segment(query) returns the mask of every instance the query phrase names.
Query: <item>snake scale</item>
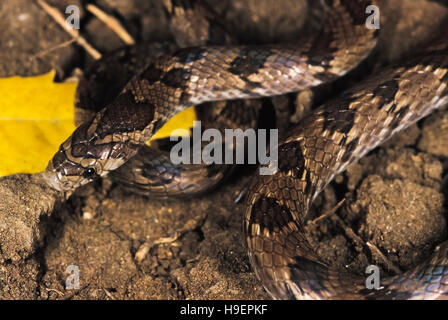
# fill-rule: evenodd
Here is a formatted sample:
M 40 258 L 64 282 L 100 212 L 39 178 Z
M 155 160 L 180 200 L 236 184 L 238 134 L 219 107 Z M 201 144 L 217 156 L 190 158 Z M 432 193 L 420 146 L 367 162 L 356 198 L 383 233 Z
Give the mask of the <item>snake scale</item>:
M 382 279 L 382 290 L 366 290 L 365 279 L 334 268 L 321 261 L 307 241 L 304 232 L 304 221 L 313 199 L 337 174 L 397 132 L 407 127 L 448 102 L 448 51 L 439 46 L 399 65 L 389 67 L 359 83 L 335 99 L 318 108 L 291 130 L 278 146 L 278 168 L 273 175 L 259 176 L 258 172 L 252 177 L 245 200 L 245 214 L 244 225 L 250 260 L 256 274 L 269 294 L 276 299 L 431 299 L 447 297 L 448 292 L 448 242 L 441 243 L 426 262 L 398 276 Z M 366 7 L 375 2 L 360 0 L 327 0 L 329 12 L 320 32 L 308 35 L 292 45 L 238 46 L 213 46 L 182 49 L 173 54 L 160 57 L 131 79 L 118 96 L 89 121 L 81 124 L 62 145 L 49 164 L 46 173 L 48 183 L 55 189 L 69 193 L 82 186 L 117 169 L 133 157 L 145 142 L 153 136 L 171 117 L 187 107 L 209 101 L 272 96 L 302 90 L 335 80 L 354 68 L 370 54 L 377 42 L 378 30 L 365 28 Z

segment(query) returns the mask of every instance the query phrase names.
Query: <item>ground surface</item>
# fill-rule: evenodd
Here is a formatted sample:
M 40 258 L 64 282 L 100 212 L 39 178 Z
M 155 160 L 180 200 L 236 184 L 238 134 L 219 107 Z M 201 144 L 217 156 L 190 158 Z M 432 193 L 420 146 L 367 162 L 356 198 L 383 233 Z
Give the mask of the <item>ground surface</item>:
M 56 209 L 41 216 L 27 214 L 29 208 L 46 203 L 48 208 L 53 207 L 52 193 L 43 186 L 37 191 L 28 186 L 30 177 L 23 176 L 4 179 L 0 185 L 0 197 L 14 200 L 0 206 L 0 234 L 2 238 L 0 266 L 0 299 L 264 299 L 269 298 L 256 278 L 248 261 L 242 227 L 243 207 L 233 202 L 247 181 L 251 171 L 246 170 L 215 191 L 198 198 L 186 200 L 156 200 L 130 194 L 108 179 L 84 187 Z M 307 226 L 310 240 L 325 260 L 363 275 L 366 265 L 378 264 L 385 274 L 394 274 L 424 260 L 447 235 L 446 208 L 446 175 L 448 164 L 448 113 L 440 111 L 396 137 L 339 176 L 316 201 L 314 214 Z M 69 36 L 31 0 L 8 0 L 0 3 L 0 76 L 41 74 L 55 67 L 61 79 L 70 75 L 74 67 L 85 68 L 92 60 L 78 46 L 69 45 L 41 54 L 69 40 Z M 436 32 L 441 21 L 448 16 L 447 11 L 437 4 L 421 0 L 383 1 L 381 8 L 387 23 L 382 31 L 376 62 L 386 63 L 397 60 L 411 48 Z M 229 24 L 237 25 L 242 38 L 254 39 L 263 35 L 266 42 L 285 34 L 289 38 L 296 30 L 290 26 L 300 12 L 288 9 L 294 1 L 262 0 L 245 1 L 235 0 L 227 7 L 218 1 L 210 1 Z M 156 1 L 136 0 L 129 1 L 97 0 L 97 4 L 115 13 L 138 41 L 159 40 L 169 36 L 160 6 Z M 84 15 L 86 38 L 103 52 L 120 47 L 121 43 L 109 29 L 91 17 Z M 67 268 L 72 264 L 80 269 L 80 290 L 66 290 Z M 48 1 L 63 11 L 66 5 L 79 1 Z M 47 198 L 27 197 L 27 192 L 45 194 Z M 341 199 L 343 204 L 335 212 L 331 211 Z M 16 216 L 9 214 L 20 206 L 20 214 Z M 323 214 L 322 219 L 312 220 Z

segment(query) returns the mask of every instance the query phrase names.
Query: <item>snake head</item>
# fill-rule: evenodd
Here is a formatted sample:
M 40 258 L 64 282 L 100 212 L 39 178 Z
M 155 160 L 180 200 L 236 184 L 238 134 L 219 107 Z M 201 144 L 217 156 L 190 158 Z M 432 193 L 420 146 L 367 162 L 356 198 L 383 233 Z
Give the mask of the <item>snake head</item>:
M 50 161 L 47 167 L 45 175 L 48 183 L 51 187 L 59 191 L 69 192 L 73 191 L 79 187 L 108 174 L 110 170 L 114 170 L 125 162 L 123 155 L 124 144 L 119 142 L 113 142 L 110 136 L 101 138 L 93 134 L 89 136 L 89 124 L 83 124 L 60 146 L 58 151 Z

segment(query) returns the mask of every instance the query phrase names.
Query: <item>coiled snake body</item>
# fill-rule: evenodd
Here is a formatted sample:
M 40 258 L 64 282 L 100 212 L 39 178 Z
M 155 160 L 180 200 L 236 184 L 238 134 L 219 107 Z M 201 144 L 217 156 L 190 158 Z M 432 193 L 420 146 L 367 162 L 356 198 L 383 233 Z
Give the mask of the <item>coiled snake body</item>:
M 435 49 L 400 66 L 391 67 L 359 84 L 343 94 L 337 99 L 319 108 L 296 126 L 278 146 L 278 170 L 272 175 L 264 176 L 254 175 L 247 193 L 244 225 L 251 263 L 258 277 L 272 297 L 281 299 L 366 298 L 404 299 L 411 298 L 439 298 L 448 295 L 448 242 L 441 243 L 431 258 L 423 264 L 399 276 L 382 280 L 383 290 L 371 291 L 365 288 L 365 280 L 328 266 L 319 259 L 305 238 L 303 222 L 313 199 L 337 174 L 388 138 L 448 102 L 448 50 Z M 302 39 L 293 45 L 188 48 L 158 59 L 130 81 L 117 98 L 76 130 L 61 146 L 47 168 L 48 183 L 56 189 L 70 193 L 79 187 L 118 168 L 134 156 L 142 145 L 172 116 L 189 106 L 208 101 L 269 96 L 298 91 L 334 80 L 355 67 L 369 54 L 376 44 L 377 31 L 365 27 L 366 8 L 373 1 L 351 0 L 334 0 L 330 2 L 330 12 L 320 33 Z

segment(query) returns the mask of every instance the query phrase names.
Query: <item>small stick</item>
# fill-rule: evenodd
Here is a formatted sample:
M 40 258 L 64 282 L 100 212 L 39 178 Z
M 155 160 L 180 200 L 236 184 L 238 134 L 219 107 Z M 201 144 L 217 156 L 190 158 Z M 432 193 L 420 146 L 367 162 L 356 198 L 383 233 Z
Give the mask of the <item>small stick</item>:
M 342 226 L 344 230 L 346 235 L 354 241 L 359 243 L 362 244 L 366 244 L 369 249 L 371 253 L 377 256 L 385 263 L 389 270 L 391 270 L 397 274 L 400 274 L 402 271 L 389 260 L 376 246 L 369 242 L 365 242 L 362 238 L 355 233 L 352 228 L 347 225 L 339 216 L 335 215 L 336 218 L 338 223 Z
M 112 300 L 116 300 L 116 299 L 112 294 L 111 292 L 104 288 L 103 289 L 104 293 L 105 291 L 106 296 L 107 296 Z
M 50 292 L 54 292 L 58 294 L 59 296 L 63 297 L 64 295 L 65 294 L 60 291 L 56 289 L 50 288 L 45 288 L 46 290 Z
M 76 39 L 71 39 L 69 40 L 64 42 L 57 45 L 53 47 L 39 52 L 31 57 L 31 59 L 35 59 L 36 58 L 47 54 L 58 49 L 66 47 L 70 45 L 75 42 L 76 42 Z
M 79 34 L 78 30 L 71 28 L 66 22 L 66 20 L 62 14 L 55 8 L 51 6 L 43 0 L 37 0 L 37 2 L 46 12 L 48 14 L 74 39 L 76 40 L 78 44 L 84 48 L 93 58 L 97 60 L 101 58 L 101 53 L 94 48 L 93 46 L 88 43 L 86 39 Z
M 402 271 L 391 262 L 375 245 L 369 242 L 366 242 L 367 245 L 372 252 L 373 253 L 374 252 L 386 265 L 389 269 L 393 271 L 397 274 L 400 274 Z
M 175 242 L 181 235 L 181 233 L 177 232 L 175 232 L 173 236 L 169 237 L 166 237 L 160 238 L 154 241 L 153 244 L 154 245 L 166 244 Z
M 402 271 L 389 260 L 375 245 L 370 242 L 366 242 L 359 236 L 354 232 L 352 228 L 347 225 L 338 215 L 334 215 L 339 225 L 343 228 L 346 235 L 352 240 L 361 244 L 366 244 L 369 249 L 371 253 L 379 257 L 388 268 L 397 274 L 400 274 Z M 337 205 L 325 213 L 315 219 L 310 222 L 315 223 L 327 217 L 332 214 L 344 203 L 345 199 L 342 199 Z
M 156 240 L 152 243 L 152 246 L 150 243 L 146 242 L 139 247 L 134 257 L 136 261 L 140 263 L 145 259 L 149 252 L 152 247 L 157 246 L 163 244 L 170 244 L 173 246 L 179 246 L 176 242 L 176 240 L 182 235 L 178 233 L 180 232 L 175 232 L 175 233 L 172 237 L 168 237 L 160 238 Z
M 151 243 L 146 242 L 141 245 L 138 249 L 134 257 L 137 262 L 142 262 L 145 258 L 149 252 L 151 248 L 160 245 L 170 244 L 172 246 L 177 246 L 181 245 L 177 241 L 178 239 L 188 232 L 196 229 L 204 219 L 204 217 L 200 217 L 197 219 L 192 219 L 188 220 L 180 230 L 175 231 L 173 235 L 169 237 L 163 237 L 156 240 Z
M 332 208 L 318 217 L 311 221 L 310 223 L 316 223 L 321 220 L 324 219 L 329 216 L 336 212 L 342 205 L 345 201 L 345 198 L 339 202 Z
M 146 242 L 140 246 L 137 251 L 134 257 L 135 258 L 138 263 L 139 261 L 139 263 L 143 261 L 149 252 L 150 251 L 150 247 L 149 243 Z
M 102 10 L 96 6 L 92 4 L 88 4 L 86 7 L 88 11 L 89 11 L 93 14 L 100 20 L 104 23 L 121 38 L 123 42 L 128 45 L 134 45 L 135 41 L 132 37 L 115 17 L 109 15 Z
M 364 244 L 365 242 L 362 238 L 355 233 L 352 228 L 347 225 L 339 216 L 335 215 L 336 218 L 338 223 L 341 225 L 344 230 L 345 234 L 351 239 L 356 242 L 361 243 L 359 244 Z

